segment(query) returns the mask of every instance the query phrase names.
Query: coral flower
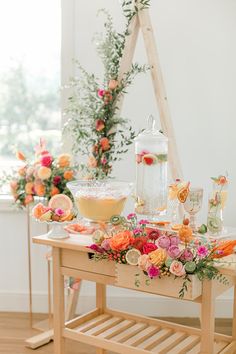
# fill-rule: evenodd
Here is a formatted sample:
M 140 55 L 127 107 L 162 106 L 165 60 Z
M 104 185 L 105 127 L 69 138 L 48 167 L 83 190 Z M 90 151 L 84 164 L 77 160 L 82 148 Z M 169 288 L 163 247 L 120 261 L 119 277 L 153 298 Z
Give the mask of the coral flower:
M 92 168 L 96 168 L 97 166 L 97 162 L 96 158 L 92 155 L 93 156 L 89 156 L 88 161 L 88 167 Z
M 105 123 L 102 119 L 98 119 L 97 121 L 96 119 L 95 128 L 98 132 L 102 131 L 105 127 Z
M 32 201 L 33 203 L 33 199 L 34 200 L 32 195 L 27 195 L 24 200 L 24 204 L 25 206 L 31 203 Z
M 43 155 L 40 161 L 42 166 L 49 167 L 50 167 L 53 161 L 53 159 L 51 155 Z
M 50 168 L 42 166 L 41 166 L 38 171 L 38 177 L 43 180 L 49 179 L 51 175 L 52 172 Z
M 113 79 L 114 80 L 110 80 L 108 84 L 109 89 L 111 90 L 115 90 L 116 89 L 118 85 L 118 81 Z
M 142 237 L 138 237 L 134 239 L 133 243 L 133 247 L 139 250 L 140 251 L 142 251 L 143 247 L 147 244 L 147 238 L 144 236 L 140 236 Z
M 33 194 L 34 192 L 34 183 L 32 182 L 27 182 L 25 186 L 25 190 L 26 194 Z
M 72 179 L 74 174 L 72 170 L 69 170 L 65 171 L 63 175 L 66 180 L 71 180 Z
M 26 166 L 22 166 L 24 167 L 20 167 L 18 170 L 18 174 L 22 177 L 24 177 L 26 174 Z
M 50 193 L 50 196 L 53 196 L 60 193 L 60 191 L 57 187 L 53 186 Z
M 71 155 L 69 154 L 62 154 L 60 155 L 59 155 L 58 159 L 58 163 L 59 167 L 63 168 L 64 167 L 69 167 L 71 162 Z
M 17 151 L 16 154 L 17 159 L 21 160 L 22 161 L 26 161 L 26 157 L 25 156 L 21 151 Z
M 112 250 L 117 251 L 121 251 L 126 250 L 129 246 L 133 244 L 134 239 L 131 231 L 127 230 L 118 233 L 111 238 L 110 241 L 110 246 Z
M 101 140 L 100 138 L 100 144 L 102 148 L 103 151 L 106 151 L 110 149 L 110 146 L 109 139 L 105 137 L 104 136 Z
M 40 197 L 43 197 L 45 195 L 46 189 L 44 185 L 40 183 L 36 183 L 34 186 L 34 190 L 36 195 Z

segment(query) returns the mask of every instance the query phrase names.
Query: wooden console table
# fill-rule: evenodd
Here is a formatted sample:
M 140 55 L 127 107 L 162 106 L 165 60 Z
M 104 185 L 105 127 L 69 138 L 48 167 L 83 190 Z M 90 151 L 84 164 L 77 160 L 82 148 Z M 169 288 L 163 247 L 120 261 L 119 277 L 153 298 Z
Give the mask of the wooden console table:
M 178 298 L 180 282 L 171 278 L 157 279 L 147 286 L 141 281 L 141 286 L 137 289 L 134 284 L 134 276 L 139 268 L 126 265 L 117 265 L 113 262 L 104 261 L 96 262 L 92 260 L 90 250 L 84 245 L 80 245 L 79 236 L 73 236 L 64 240 L 51 240 L 43 236 L 33 238 L 34 243 L 53 246 L 53 283 L 54 315 L 54 354 L 66 354 L 64 347 L 65 338 L 95 346 L 98 354 L 105 354 L 106 350 L 123 354 L 137 354 L 160 353 L 178 354 L 182 353 L 195 354 L 213 354 L 217 353 L 226 354 L 236 353 L 236 300 L 234 304 L 233 335 L 229 336 L 214 333 L 214 324 L 215 318 L 214 307 L 216 297 L 235 284 L 236 271 L 222 268 L 222 272 L 229 278 L 229 284 L 225 286 L 217 281 L 205 281 L 201 283 L 194 276 L 185 297 L 185 301 L 193 301 L 199 303 L 201 307 L 201 329 L 193 328 L 143 316 L 132 314 L 111 309 L 106 307 L 106 284 L 174 298 Z M 64 276 L 70 276 L 96 282 L 96 309 L 65 323 L 64 304 Z

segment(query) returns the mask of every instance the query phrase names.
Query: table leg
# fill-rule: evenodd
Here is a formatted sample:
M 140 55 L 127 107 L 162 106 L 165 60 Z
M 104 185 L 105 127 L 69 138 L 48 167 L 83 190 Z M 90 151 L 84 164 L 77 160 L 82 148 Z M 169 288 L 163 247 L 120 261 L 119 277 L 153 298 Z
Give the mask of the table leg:
M 202 292 L 201 315 L 201 347 L 200 354 L 208 354 L 214 352 L 214 343 L 215 321 L 215 300 L 213 292 L 213 281 L 204 280 L 202 284 Z
M 65 340 L 63 337 L 63 330 L 65 326 L 64 302 L 64 278 L 61 274 L 60 269 L 60 249 L 53 247 L 53 288 L 54 310 L 54 316 L 53 320 L 54 324 L 54 354 L 65 354 Z
M 232 330 L 232 334 L 233 340 L 236 340 L 236 284 L 234 287 L 234 295 L 233 310 L 233 319 Z
M 101 313 L 102 313 L 105 311 L 106 307 L 106 287 L 105 285 L 96 283 L 96 307 L 99 308 Z M 96 354 L 106 354 L 106 350 L 105 350 L 101 348 L 96 348 Z

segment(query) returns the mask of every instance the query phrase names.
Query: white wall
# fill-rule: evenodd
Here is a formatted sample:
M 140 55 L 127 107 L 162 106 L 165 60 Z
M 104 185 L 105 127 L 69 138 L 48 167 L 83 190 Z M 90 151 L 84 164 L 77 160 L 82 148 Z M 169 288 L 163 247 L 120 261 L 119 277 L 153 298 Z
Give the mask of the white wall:
M 235 213 L 236 177 L 235 151 L 236 105 L 236 4 L 235 0 L 152 0 L 151 16 L 156 34 L 158 48 L 180 155 L 185 177 L 194 184 L 203 186 L 207 198 L 207 190 L 210 184 L 209 177 L 228 171 L 231 180 L 229 200 L 225 213 L 225 220 L 228 225 L 236 226 Z M 26 226 L 23 214 L 8 212 L 0 212 L 0 311 L 27 311 L 27 255 Z M 118 0 L 75 0 L 75 33 L 74 52 L 84 66 L 99 75 L 102 69 L 91 40 L 94 32 L 102 29 L 103 16 L 96 18 L 97 10 L 104 6 L 113 14 L 115 23 L 120 29 L 123 21 L 120 11 Z M 144 303 L 143 298 L 130 292 L 114 289 L 110 292 L 113 305 L 119 304 L 126 309 L 131 306 L 135 310 L 142 308 L 143 313 L 167 315 L 196 315 L 197 306 L 180 302 L 177 307 L 175 301 L 152 298 Z M 146 75 L 138 78 L 125 99 L 123 114 L 132 120 L 133 125 L 138 129 L 144 127 L 146 118 L 150 113 L 158 117 L 158 113 L 152 89 L 150 77 Z M 46 297 L 47 273 L 44 258 L 45 248 L 33 245 L 34 311 L 46 311 L 47 301 Z M 124 160 L 115 167 L 115 175 L 119 178 L 130 180 L 135 179 L 132 147 Z M 82 302 L 83 310 L 90 307 L 95 288 L 89 283 L 83 285 L 82 294 Z M 218 314 L 225 317 L 230 315 L 231 295 L 227 294 L 219 301 Z M 146 60 L 142 39 L 138 43 L 135 59 L 144 64 Z M 43 232 L 42 227 L 34 224 L 33 235 Z M 203 222 L 206 209 L 206 199 L 201 217 Z

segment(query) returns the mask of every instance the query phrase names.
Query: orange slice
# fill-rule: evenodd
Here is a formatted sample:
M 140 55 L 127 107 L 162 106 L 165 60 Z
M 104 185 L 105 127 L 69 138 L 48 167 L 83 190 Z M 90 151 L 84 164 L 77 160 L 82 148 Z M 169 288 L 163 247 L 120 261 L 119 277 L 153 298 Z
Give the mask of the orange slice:
M 191 183 L 188 183 L 188 184 L 180 189 L 177 194 L 177 197 L 180 203 L 185 203 L 186 200 L 188 196 L 189 192 L 189 184 Z
M 56 194 L 58 195 L 54 195 L 50 200 L 48 206 L 53 209 L 55 209 L 59 208 L 65 210 L 63 211 L 69 210 L 69 211 L 73 208 L 73 204 L 70 198 L 64 194 Z
M 172 230 L 177 231 L 181 229 L 182 228 L 182 224 L 175 224 L 171 226 L 171 228 Z
M 60 218 L 60 222 L 69 221 L 71 221 L 73 219 L 74 215 L 70 210 L 67 210 L 63 216 L 61 217 Z
M 150 221 L 150 224 L 153 224 L 161 227 L 165 227 L 169 225 L 170 223 L 170 221 Z

